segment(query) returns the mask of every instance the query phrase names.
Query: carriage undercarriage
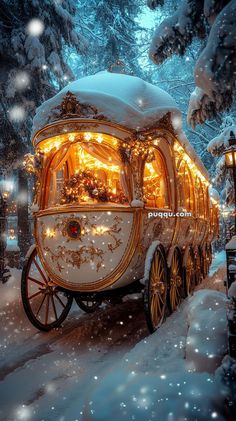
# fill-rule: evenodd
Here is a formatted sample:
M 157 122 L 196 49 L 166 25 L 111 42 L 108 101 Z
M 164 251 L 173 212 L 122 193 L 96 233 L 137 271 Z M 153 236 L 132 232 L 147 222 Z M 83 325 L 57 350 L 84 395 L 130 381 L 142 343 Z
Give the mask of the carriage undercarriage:
M 74 299 L 82 310 L 88 313 L 92 313 L 99 309 L 104 302 L 114 305 L 121 302 L 124 297 L 129 294 L 142 294 L 144 308 L 148 329 L 152 333 L 160 326 L 165 319 L 167 315 L 176 310 L 184 298 L 192 294 L 196 286 L 207 276 L 212 259 L 212 252 L 210 243 L 201 247 L 197 247 L 194 251 L 190 246 L 185 265 L 183 261 L 183 255 L 177 247 L 173 251 L 170 265 L 168 266 L 168 255 L 163 246 L 157 245 L 153 251 L 147 278 L 144 280 L 137 280 L 126 286 L 95 292 L 84 292 L 72 291 L 57 285 L 47 274 L 42 265 L 39 258 L 36 247 L 32 248 L 26 261 L 23 269 L 22 278 L 22 299 L 25 311 L 32 324 L 38 329 L 45 331 L 60 327 L 68 315 Z

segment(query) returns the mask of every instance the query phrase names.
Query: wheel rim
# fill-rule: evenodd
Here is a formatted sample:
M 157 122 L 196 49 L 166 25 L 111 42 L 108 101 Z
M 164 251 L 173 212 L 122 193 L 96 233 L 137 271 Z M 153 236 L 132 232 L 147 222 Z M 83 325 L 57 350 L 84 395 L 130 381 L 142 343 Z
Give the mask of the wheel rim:
M 23 303 L 28 316 L 30 316 L 30 320 L 37 328 L 45 330 L 50 330 L 51 328 L 59 326 L 68 314 L 73 299 L 64 291 L 59 288 L 47 275 L 41 263 L 36 250 L 34 250 L 28 262 L 22 278 L 22 293 Z
M 189 295 L 193 291 L 194 285 L 194 264 L 193 259 L 190 253 L 189 253 L 186 266 L 186 294 Z
M 175 251 L 172 258 L 170 273 L 170 302 L 171 310 L 173 311 L 177 308 L 181 301 L 182 297 L 182 285 L 181 268 L 178 253 Z
M 196 258 L 196 282 L 197 286 L 202 280 L 201 265 L 201 258 L 199 253 L 198 251 Z
M 166 269 L 164 257 L 160 250 L 156 250 L 153 257 L 149 275 L 148 288 L 147 292 L 148 296 L 146 314 L 148 326 L 151 332 L 154 332 L 161 324 L 163 320 L 165 314 L 166 302 L 167 289 L 166 274 Z

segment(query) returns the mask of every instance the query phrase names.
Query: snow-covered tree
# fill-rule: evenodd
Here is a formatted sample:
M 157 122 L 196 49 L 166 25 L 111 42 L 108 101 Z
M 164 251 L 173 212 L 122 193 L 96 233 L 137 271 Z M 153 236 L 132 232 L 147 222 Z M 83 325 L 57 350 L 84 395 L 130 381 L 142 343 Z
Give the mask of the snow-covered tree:
M 214 157 L 218 157 L 218 160 L 216 164 L 216 170 L 215 183 L 219 185 L 223 185 L 223 189 L 221 193 L 226 202 L 227 205 L 230 205 L 234 203 L 234 182 L 233 177 L 232 170 L 227 170 L 225 159 L 223 155 L 224 150 L 229 147 L 229 143 L 230 139 L 236 137 L 236 124 L 232 124 L 233 120 L 228 118 L 222 128 L 223 129 L 220 134 L 211 140 L 208 145 L 207 149 Z
M 30 132 L 35 109 L 39 104 L 55 93 L 57 88 L 61 88 L 73 75 L 67 63 L 64 53 L 66 46 L 73 47 L 79 54 L 86 53 L 86 43 L 84 37 L 75 31 L 74 17 L 76 9 L 73 0 L 60 1 L 40 0 L 29 1 L 13 0 L 2 0 L 0 10 L 1 41 L 0 46 L 0 59 L 1 63 L 0 74 L 0 111 L 3 117 L 1 121 L 0 156 L 0 166 L 7 171 L 11 171 L 14 167 L 18 167 L 19 161 L 24 153 L 30 149 Z M 26 223 L 27 201 L 18 200 L 18 218 L 21 225 L 19 231 L 20 235 L 19 240 L 22 252 L 26 250 L 28 241 L 29 231 Z M 27 178 L 24 171 L 19 168 L 20 173 L 19 178 L 20 197 L 25 196 L 27 189 Z
M 195 80 L 196 88 L 190 99 L 188 115 L 188 120 L 193 126 L 206 120 L 214 118 L 218 114 L 225 110 L 229 110 L 233 102 L 235 94 L 236 68 L 236 0 L 222 0 L 218 1 L 212 0 L 183 0 L 178 8 L 172 16 L 164 20 L 157 28 L 153 38 L 150 50 L 150 56 L 156 64 L 160 64 L 173 54 L 183 55 L 191 44 L 194 38 L 198 38 L 203 41 L 203 47 L 200 53 L 195 66 Z M 148 0 L 149 7 L 154 8 L 161 6 L 166 2 L 159 0 L 152 1 Z
M 83 59 L 84 75 L 94 73 L 103 70 L 109 70 L 118 60 L 124 62 L 124 72 L 131 73 L 137 76 L 142 74 L 142 70 L 136 61 L 139 54 L 139 42 L 137 38 L 141 28 L 138 22 L 137 18 L 142 9 L 143 4 L 141 0 L 99 0 L 91 0 L 84 9 L 83 4 L 78 4 L 77 12 L 78 16 L 78 24 L 83 30 L 89 41 L 89 54 Z M 79 59 L 75 58 L 76 62 Z

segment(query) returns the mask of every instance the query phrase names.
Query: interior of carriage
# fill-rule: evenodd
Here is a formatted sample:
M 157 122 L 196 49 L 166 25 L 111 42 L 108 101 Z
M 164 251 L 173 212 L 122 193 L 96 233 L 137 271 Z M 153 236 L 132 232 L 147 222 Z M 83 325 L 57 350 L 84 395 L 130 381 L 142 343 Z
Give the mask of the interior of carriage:
M 63 136 L 56 136 L 43 142 L 41 148 L 45 153 L 49 162 L 47 176 L 45 182 L 45 193 L 44 208 L 50 208 L 55 206 L 74 205 L 98 205 L 111 204 L 115 206 L 129 206 L 133 197 L 131 181 L 131 167 L 124 163 L 118 149 L 118 141 L 114 136 L 98 133 L 86 133 L 78 135 L 73 134 Z M 194 171 L 189 160 L 181 159 L 177 167 L 177 173 L 178 205 L 180 210 L 189 212 L 202 218 L 209 216 L 208 204 L 208 192 L 207 185 Z M 143 176 L 143 189 L 145 208 L 171 209 L 170 184 L 165 158 L 158 148 L 154 148 L 154 159 L 150 162 L 145 162 Z
M 45 142 L 42 149 L 47 155 L 50 163 L 46 179 L 45 186 L 50 186 L 45 191 L 45 208 L 61 205 L 100 205 L 109 204 L 123 206 L 129 206 L 133 197 L 131 179 L 131 170 L 130 166 L 124 163 L 118 150 L 118 142 L 115 137 L 99 133 L 86 133 L 83 137 L 81 136 L 72 142 L 65 141 L 59 144 L 57 139 L 52 140 Z M 146 207 L 169 208 L 170 204 L 169 189 L 168 185 L 169 181 L 164 158 L 159 150 L 156 148 L 154 152 L 155 159 L 151 162 L 146 162 L 144 167 L 143 182 L 144 199 Z

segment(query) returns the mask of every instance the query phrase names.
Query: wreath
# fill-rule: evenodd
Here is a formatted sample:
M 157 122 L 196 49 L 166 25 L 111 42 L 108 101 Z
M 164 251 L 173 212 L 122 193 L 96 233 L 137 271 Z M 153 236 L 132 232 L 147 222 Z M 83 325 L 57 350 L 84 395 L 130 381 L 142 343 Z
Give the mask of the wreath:
M 79 202 L 84 192 L 87 192 L 89 196 L 93 199 L 95 199 L 99 202 L 106 202 L 125 203 L 128 201 L 124 194 L 121 192 L 118 194 L 114 194 L 111 189 L 102 182 L 101 179 L 97 178 L 92 170 L 84 169 L 75 174 L 65 183 L 61 193 L 61 204 Z

